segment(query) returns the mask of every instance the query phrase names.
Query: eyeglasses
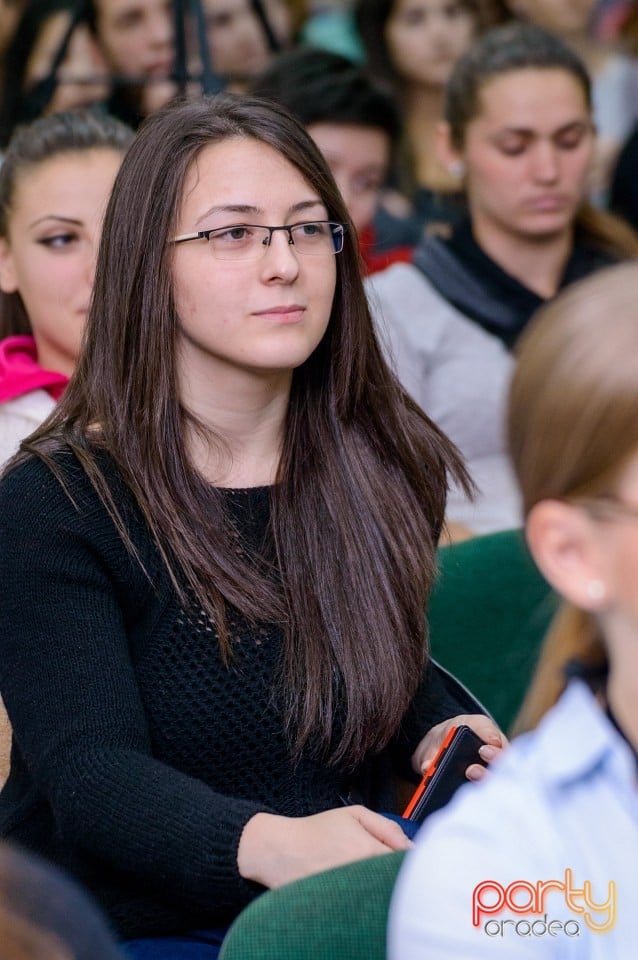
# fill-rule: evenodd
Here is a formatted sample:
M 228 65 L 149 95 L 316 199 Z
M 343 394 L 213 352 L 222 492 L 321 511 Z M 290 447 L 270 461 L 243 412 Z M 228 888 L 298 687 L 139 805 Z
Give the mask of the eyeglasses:
M 271 226 L 247 224 L 238 224 L 181 235 L 169 242 L 175 244 L 200 239 L 207 239 L 215 259 L 230 261 L 259 260 L 263 257 L 271 243 L 273 233 L 278 230 L 287 232 L 289 245 L 294 246 L 296 252 L 303 255 L 321 256 L 338 254 L 342 251 L 344 243 L 345 224 L 329 221 L 312 221 L 279 226 Z

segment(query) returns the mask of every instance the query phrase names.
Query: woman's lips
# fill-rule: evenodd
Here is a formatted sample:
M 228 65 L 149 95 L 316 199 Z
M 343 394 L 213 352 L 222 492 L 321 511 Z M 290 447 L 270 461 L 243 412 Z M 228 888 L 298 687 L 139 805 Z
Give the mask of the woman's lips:
M 305 311 L 305 307 L 298 305 L 278 305 L 273 307 L 258 311 L 254 311 L 256 316 L 265 318 L 280 323 L 295 323 L 301 320 Z

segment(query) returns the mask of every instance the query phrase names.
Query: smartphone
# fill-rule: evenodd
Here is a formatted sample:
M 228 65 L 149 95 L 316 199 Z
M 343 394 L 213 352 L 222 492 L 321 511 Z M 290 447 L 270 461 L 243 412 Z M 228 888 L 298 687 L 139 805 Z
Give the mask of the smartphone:
M 451 728 L 437 754 L 427 770 L 404 812 L 402 817 L 420 824 L 426 817 L 446 804 L 461 785 L 468 782 L 465 773 L 468 766 L 475 763 L 487 766 L 477 751 L 484 743 L 467 724 Z

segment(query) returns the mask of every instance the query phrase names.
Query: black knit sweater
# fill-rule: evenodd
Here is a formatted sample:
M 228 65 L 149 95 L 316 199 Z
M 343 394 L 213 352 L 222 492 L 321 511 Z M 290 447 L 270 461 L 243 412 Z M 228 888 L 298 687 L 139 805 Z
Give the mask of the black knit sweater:
M 158 935 L 227 923 L 261 888 L 238 875 L 237 849 L 244 824 L 259 810 L 300 817 L 359 799 L 375 809 L 389 809 L 392 769 L 406 772 L 415 744 L 431 725 L 463 711 L 429 670 L 393 746 L 348 777 L 308 753 L 296 762 L 291 757 L 281 705 L 276 695 L 281 637 L 273 626 L 251 627 L 237 612 L 231 613 L 233 656 L 229 668 L 223 665 L 214 628 L 200 609 L 182 609 L 146 525 L 111 464 L 108 480 L 148 575 L 126 549 L 114 525 L 75 458 L 69 453 L 58 457 L 67 492 L 48 468 L 34 458 L 7 474 L 0 486 L 0 688 L 15 732 L 10 777 L 0 796 L 0 833 L 49 858 L 76 875 L 97 897 L 122 937 Z M 228 507 L 248 547 L 264 537 L 268 526 L 269 489 L 227 491 Z

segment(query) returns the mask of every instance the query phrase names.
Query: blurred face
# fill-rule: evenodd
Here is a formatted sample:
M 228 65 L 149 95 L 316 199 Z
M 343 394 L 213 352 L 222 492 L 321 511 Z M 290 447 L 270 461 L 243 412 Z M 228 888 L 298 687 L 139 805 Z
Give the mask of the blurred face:
M 80 23 L 75 29 L 67 46 L 66 54 L 57 72 L 58 83 L 52 98 L 46 108 L 46 113 L 58 112 L 105 99 L 110 91 L 106 65 L 86 26 Z M 43 24 L 25 68 L 25 90 L 49 75 L 54 58 L 59 49 L 70 22 L 71 14 L 66 11 L 60 11 L 50 16 Z
M 475 17 L 457 0 L 396 0 L 385 28 L 385 38 L 389 56 L 397 73 L 405 83 L 439 87 L 444 86 L 456 61 L 469 47 L 474 37 L 476 26 Z
M 29 317 L 36 342 L 39 363 L 44 367 L 71 375 L 78 355 L 94 279 L 95 263 L 104 211 L 121 159 L 119 152 L 107 148 L 59 155 L 25 171 L 17 182 L 8 221 L 8 236 L 0 239 L 0 288 L 6 293 L 19 292 Z
M 186 392 L 196 391 L 199 383 L 204 392 L 239 375 L 269 380 L 283 373 L 285 379 L 310 356 L 324 335 L 329 320 L 336 282 L 336 256 L 329 252 L 317 255 L 298 254 L 283 230 L 275 232 L 269 245 L 260 247 L 257 260 L 216 260 L 211 243 L 203 238 L 178 244 L 173 248 L 173 291 L 180 324 L 179 360 L 181 381 Z M 273 148 L 251 138 L 236 138 L 206 147 L 196 159 L 186 179 L 176 234 L 233 226 L 223 240 L 230 245 L 242 239 L 241 224 L 280 225 L 327 219 L 327 211 L 316 190 L 309 186 L 298 170 Z
M 249 0 L 203 0 L 207 29 L 207 36 L 213 71 L 224 76 L 241 79 L 252 77 L 265 69 L 272 57 L 263 28 L 253 11 Z M 285 47 L 289 39 L 291 26 L 289 11 L 284 0 L 264 0 L 264 10 L 275 35 Z
M 588 27 L 593 11 L 597 4 L 597 0 L 512 0 L 508 5 L 516 15 L 558 34 L 582 33 Z
M 526 69 L 505 74 L 489 80 L 480 92 L 480 113 L 468 124 L 462 156 L 466 171 L 466 188 L 476 235 L 494 233 L 533 240 L 560 235 L 571 230 L 574 217 L 584 197 L 594 143 L 593 128 L 584 93 L 577 80 L 567 71 Z
M 385 181 L 390 161 L 390 140 L 387 134 L 379 128 L 348 124 L 317 123 L 309 126 L 307 130 L 326 160 L 336 181 L 354 225 L 359 233 L 371 223 L 377 206 L 380 191 Z
M 165 78 L 171 74 L 174 58 L 173 17 L 171 0 L 96 0 L 96 29 L 99 45 L 112 71 L 129 77 L 148 77 Z

